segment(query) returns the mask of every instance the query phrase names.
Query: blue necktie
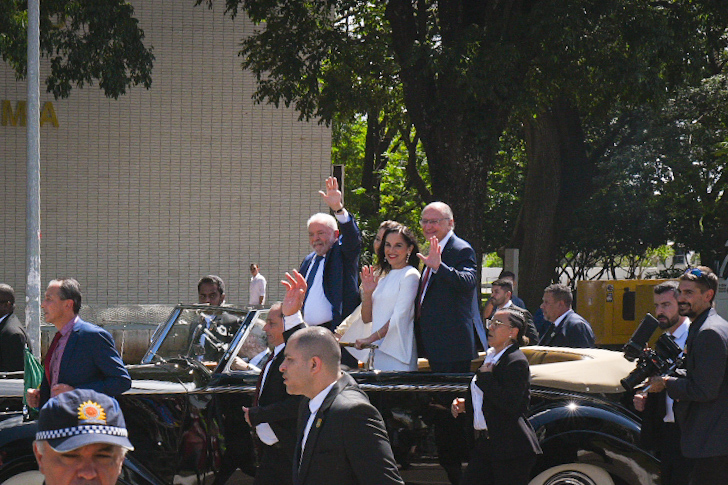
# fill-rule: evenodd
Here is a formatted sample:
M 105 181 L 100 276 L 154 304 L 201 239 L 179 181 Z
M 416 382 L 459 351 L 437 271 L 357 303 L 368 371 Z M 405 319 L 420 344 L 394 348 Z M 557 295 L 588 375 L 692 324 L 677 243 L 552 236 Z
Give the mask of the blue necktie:
M 319 265 L 324 256 L 319 256 L 317 255 L 314 262 L 312 267 L 308 274 L 306 279 L 307 285 L 306 295 L 304 299 L 304 305 L 305 307 L 305 302 L 308 296 L 316 276 Z

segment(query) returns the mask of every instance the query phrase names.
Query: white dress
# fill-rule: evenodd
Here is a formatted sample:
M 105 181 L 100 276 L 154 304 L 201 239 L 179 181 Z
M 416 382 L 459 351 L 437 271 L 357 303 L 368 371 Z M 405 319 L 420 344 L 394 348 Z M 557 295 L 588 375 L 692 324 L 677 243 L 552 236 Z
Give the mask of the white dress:
M 412 371 L 417 369 L 417 353 L 415 349 L 414 323 L 415 301 L 419 284 L 420 274 L 416 268 L 408 265 L 401 269 L 391 270 L 380 280 L 372 296 L 372 322 L 371 333 L 375 332 L 389 322 L 389 326 L 386 336 L 382 339 L 374 343 L 380 347 L 375 350 L 374 363 L 374 369 L 385 370 Z

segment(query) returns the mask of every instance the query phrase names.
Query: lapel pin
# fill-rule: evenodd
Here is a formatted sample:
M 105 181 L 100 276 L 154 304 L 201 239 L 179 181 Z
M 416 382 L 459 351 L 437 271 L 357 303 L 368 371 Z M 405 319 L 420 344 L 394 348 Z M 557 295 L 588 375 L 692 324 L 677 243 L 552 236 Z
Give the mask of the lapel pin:
M 320 428 L 320 427 L 322 423 L 322 418 L 318 418 L 316 422 L 316 428 Z

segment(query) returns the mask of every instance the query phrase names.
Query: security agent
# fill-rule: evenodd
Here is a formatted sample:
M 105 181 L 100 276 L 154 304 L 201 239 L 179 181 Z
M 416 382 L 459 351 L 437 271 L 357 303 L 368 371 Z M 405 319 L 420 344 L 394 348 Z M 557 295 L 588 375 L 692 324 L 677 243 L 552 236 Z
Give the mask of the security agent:
M 124 418 L 117 402 L 112 398 L 89 389 L 77 389 L 59 395 L 49 400 L 41 410 L 33 450 L 41 472 L 45 476 L 45 485 L 68 485 L 76 483 L 97 483 L 101 485 L 111 485 L 115 483 L 120 473 L 126 452 L 134 449 L 128 438 Z
M 658 392 L 666 388 L 668 394 L 675 402 L 673 408 L 681 433 L 681 448 L 684 456 L 693 459 L 694 466 L 690 478 L 690 485 L 725 484 L 728 476 L 728 371 L 728 322 L 719 316 L 712 306 L 718 283 L 718 278 L 709 267 L 700 266 L 688 270 L 680 277 L 678 302 L 680 314 L 691 319 L 685 350 L 685 362 L 684 375 L 672 376 L 657 376 L 650 379 L 650 392 Z

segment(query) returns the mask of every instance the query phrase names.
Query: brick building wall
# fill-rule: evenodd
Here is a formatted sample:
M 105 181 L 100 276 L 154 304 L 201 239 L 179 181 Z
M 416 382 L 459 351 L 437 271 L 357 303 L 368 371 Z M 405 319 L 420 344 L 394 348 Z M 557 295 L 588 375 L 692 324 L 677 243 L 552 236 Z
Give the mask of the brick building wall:
M 283 297 L 279 281 L 284 271 L 296 267 L 309 250 L 304 222 L 313 213 L 326 209 L 317 192 L 330 170 L 330 130 L 315 122 L 300 122 L 295 110 L 253 104 L 254 75 L 241 71 L 238 42 L 255 27 L 241 15 L 233 21 L 223 15 L 220 2 L 214 10 L 194 6 L 193 0 L 134 0 L 136 15 L 156 58 L 151 90 L 136 87 L 117 100 L 106 98 L 97 86 L 74 89 L 68 99 L 56 100 L 41 87 L 41 106 L 50 101 L 59 126 L 53 127 L 50 110 L 43 113 L 48 120 L 41 128 L 41 170 L 42 286 L 58 275 L 74 276 L 82 283 L 85 304 L 105 305 L 123 303 L 171 303 L 196 300 L 196 283 L 201 274 L 218 273 L 227 283 L 228 302 L 244 304 L 248 299 L 249 262 L 258 262 L 269 282 L 269 301 Z M 26 87 L 5 64 L 0 63 L 0 99 L 6 112 L 0 130 L 0 161 L 3 185 L 0 194 L 1 255 L 0 280 L 17 288 L 19 307 L 23 308 L 25 277 L 25 192 L 26 128 L 20 125 L 17 108 L 26 98 Z M 42 59 L 41 78 L 47 74 L 47 61 Z

